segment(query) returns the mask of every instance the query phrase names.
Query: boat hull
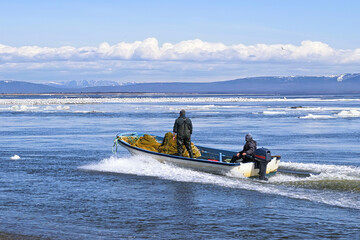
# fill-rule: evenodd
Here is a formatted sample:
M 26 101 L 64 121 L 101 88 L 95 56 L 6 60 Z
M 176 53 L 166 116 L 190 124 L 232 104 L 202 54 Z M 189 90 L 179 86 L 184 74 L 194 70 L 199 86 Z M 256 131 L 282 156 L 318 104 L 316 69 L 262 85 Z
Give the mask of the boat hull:
M 212 159 L 203 159 L 199 158 L 195 159 L 184 157 L 154 152 L 139 148 L 131 145 L 125 141 L 121 139 L 121 136 L 129 136 L 129 134 L 120 135 L 116 138 L 117 143 L 129 151 L 133 155 L 139 155 L 152 158 L 157 160 L 163 163 L 169 163 L 180 167 L 194 169 L 194 170 L 206 172 L 223 175 L 228 175 L 229 173 L 234 176 L 245 177 L 255 177 L 259 176 L 259 170 L 256 166 L 254 162 L 242 163 L 233 163 L 223 162 L 218 160 Z M 275 173 L 278 168 L 280 160 L 280 156 L 274 156 L 271 160 L 267 165 L 266 173 L 268 174 Z M 216 149 L 204 148 L 197 146 L 201 151 L 210 150 L 217 151 L 221 151 Z M 231 152 L 224 151 L 228 154 Z

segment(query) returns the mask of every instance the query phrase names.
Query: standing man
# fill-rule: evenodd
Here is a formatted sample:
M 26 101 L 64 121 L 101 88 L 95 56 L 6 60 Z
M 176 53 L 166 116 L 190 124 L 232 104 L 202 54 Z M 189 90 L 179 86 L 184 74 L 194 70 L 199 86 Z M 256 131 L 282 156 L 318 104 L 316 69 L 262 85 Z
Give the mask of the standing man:
M 257 147 L 257 145 L 256 141 L 254 141 L 251 134 L 249 132 L 247 135 L 246 133 L 245 140 L 246 142 L 244 146 L 242 151 L 233 156 L 231 160 L 231 163 L 235 163 L 236 161 L 237 160 L 242 159 L 242 162 L 253 162 L 254 160 L 255 151 Z
M 191 145 L 192 124 L 191 120 L 185 116 L 185 111 L 183 108 L 180 112 L 180 115 L 175 121 L 173 129 L 173 139 L 175 138 L 175 134 L 177 134 L 177 148 L 178 154 L 179 156 L 183 156 L 183 146 L 184 144 L 189 154 L 190 158 L 193 158 L 193 155 Z

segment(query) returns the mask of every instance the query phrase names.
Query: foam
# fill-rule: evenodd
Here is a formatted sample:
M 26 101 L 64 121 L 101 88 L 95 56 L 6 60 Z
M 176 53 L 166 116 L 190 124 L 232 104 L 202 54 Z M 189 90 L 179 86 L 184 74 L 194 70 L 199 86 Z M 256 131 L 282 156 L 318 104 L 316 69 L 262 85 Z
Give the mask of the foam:
M 149 176 L 172 181 L 189 182 L 204 184 L 212 184 L 229 188 L 250 190 L 268 194 L 273 194 L 298 199 L 302 199 L 326 204 L 335 206 L 360 209 L 359 201 L 350 193 L 328 191 L 313 189 L 308 189 L 300 187 L 287 187 L 287 183 L 298 181 L 304 181 L 303 178 L 283 175 L 280 173 L 270 178 L 268 182 L 259 181 L 238 176 L 234 173 L 230 173 L 225 176 L 221 176 L 182 168 L 167 164 L 163 164 L 153 159 L 140 156 L 125 157 L 117 158 L 115 155 L 110 157 L 99 162 L 79 167 L 80 169 L 90 171 L 119 173 L 120 174 L 131 174 L 141 176 Z M 322 179 L 332 178 L 337 166 L 327 165 L 315 165 L 315 169 L 323 172 L 323 168 L 328 169 L 322 176 L 312 176 L 305 181 L 311 181 Z M 352 178 L 358 179 L 360 175 L 360 168 L 341 166 L 341 172 L 349 177 L 353 174 Z M 298 169 L 305 165 L 305 169 L 311 169 L 314 165 L 290 163 L 282 163 L 281 166 L 289 168 L 293 168 Z
M 283 169 L 298 171 L 305 171 L 310 173 L 323 174 L 323 176 L 328 175 L 330 175 L 334 178 L 339 179 L 339 178 L 343 179 L 348 178 L 360 180 L 360 167 L 351 166 L 335 165 L 320 164 L 310 163 L 302 163 L 284 162 L 280 162 L 280 168 Z
M 118 158 L 114 156 L 110 156 L 112 157 L 105 159 L 100 162 L 80 167 L 81 169 L 86 170 L 105 172 L 109 172 L 126 174 L 130 174 L 142 176 L 149 176 L 164 179 L 176 181 L 195 182 L 201 183 L 205 183 L 212 182 L 214 175 L 183 168 L 178 167 L 168 164 L 164 164 L 154 159 L 140 156 L 135 156 L 128 158 Z

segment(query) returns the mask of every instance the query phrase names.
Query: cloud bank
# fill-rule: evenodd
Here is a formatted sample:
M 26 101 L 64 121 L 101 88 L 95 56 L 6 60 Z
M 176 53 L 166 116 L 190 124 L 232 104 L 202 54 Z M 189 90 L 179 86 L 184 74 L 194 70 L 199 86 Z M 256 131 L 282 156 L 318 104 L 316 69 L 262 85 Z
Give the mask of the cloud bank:
M 133 60 L 188 61 L 241 61 L 245 62 L 268 61 L 288 61 L 325 62 L 345 64 L 352 63 L 360 63 L 360 48 L 352 50 L 333 49 L 328 45 L 324 43 L 315 41 L 304 41 L 298 46 L 290 44 L 280 44 L 268 45 L 264 44 L 248 45 L 240 44 L 228 46 L 222 43 L 209 43 L 198 39 L 179 42 L 178 44 L 164 43 L 160 47 L 157 38 L 149 38 L 142 41 L 138 41 L 131 43 L 121 42 L 112 46 L 105 42 L 96 47 L 82 47 L 78 48 L 67 46 L 55 48 L 33 46 L 13 47 L 0 44 L 0 61 L 10 63 L 29 61 L 33 62 L 54 61 L 66 60 L 75 61 L 117 60 Z
M 295 68 L 293 74 L 299 74 L 303 73 L 312 74 L 310 69 L 322 68 L 344 69 L 348 71 L 360 64 L 360 49 L 334 49 L 325 43 L 316 41 L 302 41 L 300 45 L 286 44 L 266 44 L 246 45 L 242 44 L 230 45 L 206 42 L 199 39 L 183 41 L 175 44 L 169 43 L 160 44 L 156 38 L 149 38 L 142 41 L 138 41 L 131 43 L 121 42 L 112 46 L 105 42 L 96 47 L 79 47 L 65 46 L 57 48 L 30 46 L 14 47 L 0 44 L 0 77 L 19 78 L 21 71 L 25 75 L 31 72 L 34 76 L 34 71 L 49 71 L 58 76 L 80 76 L 108 75 L 128 77 L 130 81 L 133 74 L 148 76 L 151 75 L 166 78 L 170 80 L 172 72 L 178 75 L 200 75 L 205 72 L 209 75 L 214 75 L 231 78 L 246 75 L 267 74 L 272 73 L 265 68 L 274 68 L 274 75 L 278 70 L 280 74 L 291 74 L 291 71 L 281 72 L 282 67 Z M 259 66 L 263 71 L 259 71 Z M 329 74 L 334 73 L 329 70 Z

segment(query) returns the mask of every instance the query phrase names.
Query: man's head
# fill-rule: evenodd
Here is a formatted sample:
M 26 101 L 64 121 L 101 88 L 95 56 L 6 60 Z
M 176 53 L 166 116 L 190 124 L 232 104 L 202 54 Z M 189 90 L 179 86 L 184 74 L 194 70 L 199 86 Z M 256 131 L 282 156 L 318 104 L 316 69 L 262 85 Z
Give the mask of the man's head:
M 252 140 L 253 139 L 251 133 L 247 133 L 249 134 L 246 134 L 245 139 L 247 142 Z
M 185 116 L 186 113 L 184 109 L 183 108 L 180 112 L 180 116 Z

